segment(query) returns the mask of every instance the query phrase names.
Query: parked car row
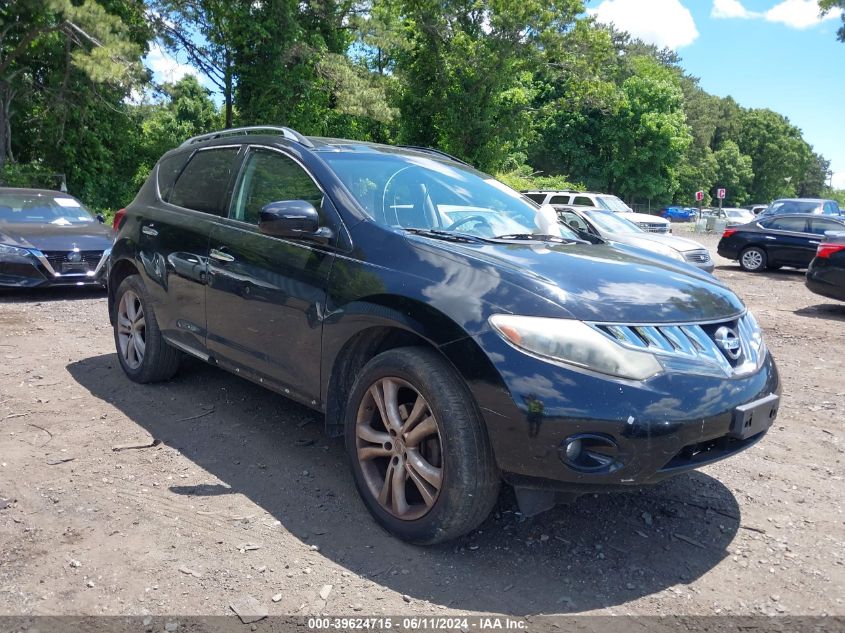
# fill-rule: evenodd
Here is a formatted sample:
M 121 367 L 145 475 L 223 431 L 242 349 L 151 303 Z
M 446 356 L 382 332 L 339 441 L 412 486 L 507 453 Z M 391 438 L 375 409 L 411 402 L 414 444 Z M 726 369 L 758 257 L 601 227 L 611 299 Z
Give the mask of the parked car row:
M 666 219 L 659 216 L 634 212 L 627 204 L 615 195 L 589 192 L 549 191 L 539 191 L 531 190 L 522 192 L 527 197 L 539 205 L 543 205 L 591 208 L 603 209 L 618 214 L 622 217 L 634 223 L 645 231 L 656 233 L 671 233 L 671 223 Z

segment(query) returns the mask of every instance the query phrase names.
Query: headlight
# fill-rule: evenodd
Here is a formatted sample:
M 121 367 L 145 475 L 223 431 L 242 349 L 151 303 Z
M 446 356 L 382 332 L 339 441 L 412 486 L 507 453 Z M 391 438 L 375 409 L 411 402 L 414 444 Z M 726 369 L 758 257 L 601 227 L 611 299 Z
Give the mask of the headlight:
M 0 244 L 0 261 L 10 263 L 28 263 L 32 262 L 33 258 L 32 254 L 28 250 L 14 246 L 2 244 Z
M 508 315 L 492 315 L 489 320 L 494 329 L 507 341 L 516 347 L 534 354 L 605 374 L 636 380 L 643 380 L 661 372 L 664 368 L 652 353 L 626 349 L 582 322 L 576 320 Z

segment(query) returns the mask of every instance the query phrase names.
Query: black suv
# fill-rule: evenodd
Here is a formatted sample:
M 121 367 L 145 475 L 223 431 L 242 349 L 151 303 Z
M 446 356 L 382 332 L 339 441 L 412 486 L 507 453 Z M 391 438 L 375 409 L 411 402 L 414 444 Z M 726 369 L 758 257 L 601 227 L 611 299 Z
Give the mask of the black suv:
M 757 442 L 769 428 L 778 409 L 779 378 L 756 321 L 737 296 L 716 279 L 681 262 L 635 249 L 585 242 L 523 196 L 457 160 L 436 151 L 303 136 L 287 128 L 245 128 L 195 137 L 162 157 L 122 218 L 109 262 L 109 307 L 120 363 L 131 380 L 148 383 L 173 377 L 183 353 L 199 357 L 324 413 L 328 435 L 345 437 L 352 473 L 363 500 L 380 525 L 414 543 L 435 543 L 464 534 L 482 522 L 493 506 L 502 480 L 514 486 L 522 511 L 531 515 L 579 494 L 651 483 L 734 454 Z

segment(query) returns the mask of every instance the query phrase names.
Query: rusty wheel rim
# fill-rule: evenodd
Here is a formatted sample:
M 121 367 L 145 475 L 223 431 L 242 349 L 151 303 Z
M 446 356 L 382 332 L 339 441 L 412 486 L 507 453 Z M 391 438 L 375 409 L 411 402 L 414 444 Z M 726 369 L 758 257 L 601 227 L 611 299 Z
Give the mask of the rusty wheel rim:
M 377 380 L 367 391 L 358 409 L 356 424 L 356 452 L 359 465 L 369 491 L 385 511 L 402 520 L 415 520 L 427 514 L 437 501 L 443 482 L 443 452 L 439 426 L 428 403 L 415 387 L 401 379 L 390 377 Z

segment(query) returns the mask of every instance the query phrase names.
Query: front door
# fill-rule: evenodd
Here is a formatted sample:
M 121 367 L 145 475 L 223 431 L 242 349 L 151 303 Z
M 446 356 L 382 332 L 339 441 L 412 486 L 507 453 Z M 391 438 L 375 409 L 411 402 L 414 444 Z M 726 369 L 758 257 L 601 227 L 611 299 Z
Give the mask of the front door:
M 219 363 L 308 404 L 315 404 L 319 398 L 322 319 L 324 314 L 327 282 L 333 259 L 331 247 L 304 240 L 279 238 L 262 234 L 258 226 L 259 212 L 267 203 L 285 200 L 305 200 L 315 205 L 324 224 L 334 228 L 337 220 L 323 192 L 305 170 L 284 152 L 267 148 L 251 148 L 246 156 L 234 190 L 228 218 L 217 221 L 211 230 L 209 260 L 209 282 L 206 299 L 209 351 Z

